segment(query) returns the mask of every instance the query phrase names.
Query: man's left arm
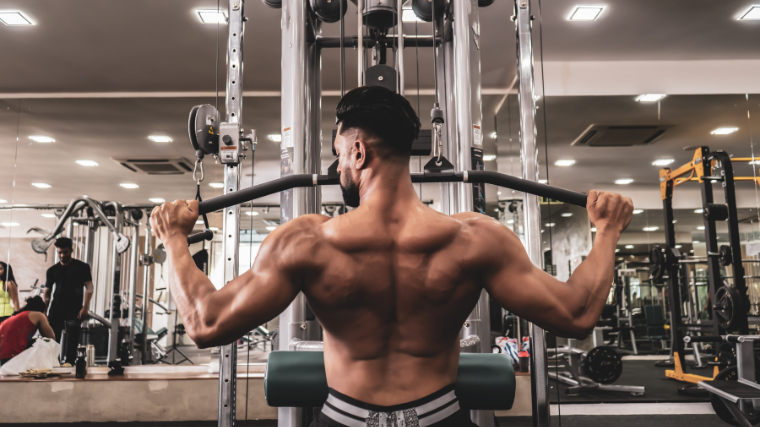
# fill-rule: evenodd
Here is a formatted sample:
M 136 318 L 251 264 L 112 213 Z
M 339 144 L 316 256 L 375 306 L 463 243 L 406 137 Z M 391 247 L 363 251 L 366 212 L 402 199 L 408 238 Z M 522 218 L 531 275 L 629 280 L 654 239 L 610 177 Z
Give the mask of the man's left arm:
M 77 316 L 79 320 L 84 320 L 88 317 L 91 300 L 93 295 L 94 287 L 92 280 L 84 282 L 85 292 L 83 306 L 80 312 Z
M 308 224 L 295 220 L 280 227 L 267 237 L 260 248 L 253 268 L 217 290 L 206 275 L 196 267 L 188 248 L 186 239 L 198 216 L 198 202 L 181 200 L 155 208 L 151 216 L 153 230 L 166 247 L 169 264 L 169 283 L 172 295 L 189 336 L 201 348 L 228 344 L 254 328 L 280 314 L 300 292 L 302 283 L 302 264 L 307 258 L 304 251 L 310 235 L 304 228 Z

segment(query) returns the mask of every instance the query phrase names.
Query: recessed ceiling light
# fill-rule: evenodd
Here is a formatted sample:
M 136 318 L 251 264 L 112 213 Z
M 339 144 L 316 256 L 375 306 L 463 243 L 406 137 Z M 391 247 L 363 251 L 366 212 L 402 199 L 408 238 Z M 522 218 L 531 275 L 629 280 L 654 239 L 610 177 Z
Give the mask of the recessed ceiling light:
M 92 160 L 77 160 L 76 163 L 82 166 L 89 167 L 99 166 L 98 165 L 98 163 Z
M 196 9 L 196 12 L 199 18 L 202 23 L 206 24 L 227 23 L 226 14 L 222 10 L 214 9 Z
M 269 136 L 268 134 L 268 139 L 269 139 L 274 142 L 281 142 L 282 140 L 282 136 L 279 134 L 270 134 Z
M 492 140 L 493 139 L 497 139 L 497 132 L 493 132 L 491 135 Z
M 549 182 L 545 179 L 540 179 L 537 181 L 541 184 L 546 184 Z
M 213 188 L 223 188 L 225 184 L 217 182 L 211 182 L 213 183 L 209 183 L 209 186 Z
M 508 219 L 507 224 L 514 224 L 514 220 L 509 220 Z
M 51 213 L 44 213 L 40 216 L 47 218 L 56 218 L 56 215 Z
M 711 134 L 716 135 L 724 135 L 733 133 L 737 131 L 739 129 L 736 127 L 721 127 L 712 131 Z
M 165 203 L 165 199 L 161 198 L 149 198 L 149 201 L 153 203 L 162 204 L 160 203 Z
M 484 155 L 483 159 L 485 160 L 483 161 L 491 161 L 495 160 L 497 156 L 493 154 L 486 154 L 488 155 Z
M 635 214 L 639 214 L 643 213 L 643 209 L 634 209 L 632 213 Z
M 675 245 L 675 248 L 678 249 L 682 248 L 682 245 Z
M 677 220 L 673 219 L 675 220 L 672 220 L 673 225 L 674 224 L 677 223 Z
M 10 10 L 0 11 L 0 21 L 7 26 L 19 26 L 36 25 L 20 11 Z
M 595 233 L 597 232 L 597 228 L 596 227 L 592 227 L 591 230 L 591 232 Z
M 619 179 L 615 181 L 615 184 L 620 185 L 626 185 L 630 184 L 635 181 L 634 180 L 629 178 L 625 178 L 623 179 Z
M 620 251 L 621 250 L 616 248 L 615 251 L 615 253 L 619 253 Z
M 692 244 L 698 244 L 701 242 L 699 241 L 692 241 Z
M 651 103 L 659 101 L 665 97 L 667 95 L 663 94 L 643 94 L 634 99 L 638 102 Z
M 704 210 L 702 209 L 696 209 L 695 208 L 694 213 L 699 214 L 703 214 L 704 212 Z
M 625 248 L 628 249 L 633 249 L 634 247 L 634 245 L 626 245 Z
M 738 20 L 760 20 L 760 5 L 752 5 L 750 8 L 739 16 Z
M 545 226 L 550 227 L 554 227 L 555 225 L 555 223 L 546 223 Z
M 568 167 L 573 165 L 577 162 L 575 160 L 569 159 L 560 159 L 562 160 L 558 160 L 555 162 L 555 166 L 564 167 Z
M 272 231 L 273 231 L 277 228 L 274 226 L 269 226 L 265 228 L 267 229 L 265 230 Z
M 604 9 L 604 6 L 576 6 L 568 19 L 574 21 L 595 21 L 599 16 Z
M 29 136 L 29 139 L 31 139 L 39 143 L 54 143 L 55 139 L 52 138 L 47 136 L 37 135 L 32 135 L 34 136 Z
M 246 211 L 245 213 L 250 216 L 258 216 L 260 213 L 257 211 Z
M 3 222 L 5 223 L 0 223 L 0 225 L 1 225 L 5 227 L 15 227 L 20 225 L 19 223 L 13 222 Z
M 643 231 L 647 232 L 651 232 L 656 231 L 660 228 L 656 226 L 648 226 L 650 227 L 645 227 L 644 226 Z
M 209 230 L 214 231 L 219 231 L 219 228 L 217 227 L 209 227 Z
M 697 229 L 698 230 L 702 231 L 706 229 L 705 228 L 704 226 L 698 226 Z
M 657 159 L 659 160 L 655 160 L 652 164 L 654 166 L 666 166 L 671 164 L 674 163 L 674 159 Z
M 51 188 L 51 185 L 50 185 L 46 183 L 32 183 L 33 186 L 38 188 L 45 189 Z
M 139 185 L 132 183 L 121 183 L 120 186 L 126 189 L 135 189 L 139 188 Z
M 573 215 L 573 213 L 568 212 L 566 213 L 562 213 L 561 216 L 566 218 L 574 216 Z
M 205 222 L 201 219 L 197 220 L 195 224 L 199 225 L 203 225 L 204 223 Z
M 402 14 L 402 21 L 405 22 L 424 22 L 420 19 L 419 19 L 412 9 L 410 9 L 404 8 Z
M 148 137 L 151 141 L 158 143 L 169 143 L 173 141 L 169 136 L 159 135 L 152 135 Z
M 0 200 L 0 204 L 8 203 L 7 202 L 7 200 L 1 199 Z

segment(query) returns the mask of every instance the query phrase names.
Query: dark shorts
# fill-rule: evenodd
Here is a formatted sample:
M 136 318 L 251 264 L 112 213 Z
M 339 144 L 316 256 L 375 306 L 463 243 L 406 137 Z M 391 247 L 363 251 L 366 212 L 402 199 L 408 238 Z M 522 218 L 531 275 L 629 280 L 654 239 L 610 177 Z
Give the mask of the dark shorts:
M 421 399 L 403 404 L 391 406 L 380 406 L 368 404 L 346 396 L 330 388 L 327 401 L 317 417 L 312 423 L 310 427 L 449 427 L 476 426 L 470 419 L 468 410 L 461 409 L 452 385 Z

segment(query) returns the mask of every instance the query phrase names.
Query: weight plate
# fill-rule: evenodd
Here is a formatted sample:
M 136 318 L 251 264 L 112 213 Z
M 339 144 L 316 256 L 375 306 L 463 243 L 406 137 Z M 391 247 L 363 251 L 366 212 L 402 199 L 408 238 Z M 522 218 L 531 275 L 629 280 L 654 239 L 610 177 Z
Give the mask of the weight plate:
M 742 314 L 741 305 L 742 307 L 741 296 L 738 291 L 732 287 L 722 286 L 716 292 L 716 302 L 714 306 L 714 310 L 719 327 L 724 330 L 729 330 L 735 325 L 735 316 Z
M 317 17 L 324 22 L 331 23 L 338 22 L 340 18 L 341 5 L 338 0 L 334 2 L 330 0 L 310 0 L 310 3 L 312 10 Z M 347 4 L 346 0 L 339 0 L 343 2 L 342 7 L 344 16 L 347 8 Z
M 651 276 L 654 281 L 661 281 L 665 273 L 666 268 L 665 263 L 665 257 L 659 245 L 655 245 L 650 249 L 649 263 Z
M 723 421 L 734 426 L 740 426 L 739 422 L 735 419 L 721 398 L 711 392 L 710 397 L 711 404 L 716 414 Z M 712 381 L 736 381 L 738 377 L 737 366 L 732 366 L 721 371 Z M 745 412 L 745 415 L 750 423 L 756 426 L 760 421 L 760 413 L 757 411 L 753 411 L 748 417 Z M 753 406 L 749 405 L 750 409 Z
M 594 381 L 603 384 L 611 384 L 618 380 L 623 371 L 622 358 L 613 349 L 606 347 L 595 347 L 588 352 L 583 362 L 583 367 L 586 375 Z

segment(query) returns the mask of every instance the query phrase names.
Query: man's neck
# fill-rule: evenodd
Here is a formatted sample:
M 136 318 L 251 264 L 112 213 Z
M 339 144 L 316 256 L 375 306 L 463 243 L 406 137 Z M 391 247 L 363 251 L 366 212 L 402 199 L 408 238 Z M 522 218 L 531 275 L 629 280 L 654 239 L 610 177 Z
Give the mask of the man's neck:
M 359 190 L 360 194 L 361 205 L 374 209 L 380 209 L 384 212 L 389 213 L 397 209 L 404 211 L 414 204 L 421 204 L 420 200 L 411 181 L 410 172 L 408 163 L 379 163 L 364 171 Z
M 73 258 L 68 258 L 70 259 L 66 262 L 65 263 L 62 259 L 60 262 L 60 264 L 65 266 L 70 264 L 72 262 Z

